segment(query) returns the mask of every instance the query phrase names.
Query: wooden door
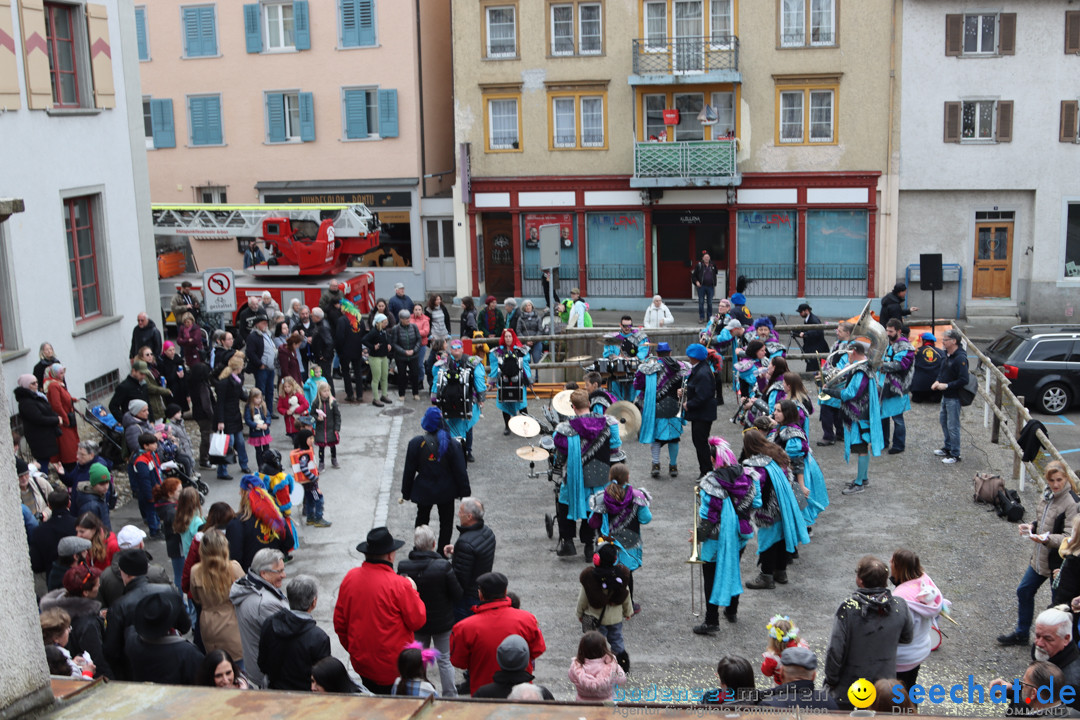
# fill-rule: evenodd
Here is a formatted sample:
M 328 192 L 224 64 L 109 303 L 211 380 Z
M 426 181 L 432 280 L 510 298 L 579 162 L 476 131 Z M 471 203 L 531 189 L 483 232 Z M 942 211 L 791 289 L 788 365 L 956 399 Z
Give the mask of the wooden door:
M 693 267 L 692 261 L 694 254 L 692 227 L 679 225 L 657 226 L 658 292 L 666 298 L 691 298 L 691 275 Z
M 1013 223 L 987 222 L 976 224 L 975 253 L 972 296 L 979 298 L 1007 298 L 1011 296 L 1011 260 Z
M 514 265 L 511 217 L 509 213 L 484 214 L 483 223 L 486 293 L 493 295 L 500 299 L 514 295 Z

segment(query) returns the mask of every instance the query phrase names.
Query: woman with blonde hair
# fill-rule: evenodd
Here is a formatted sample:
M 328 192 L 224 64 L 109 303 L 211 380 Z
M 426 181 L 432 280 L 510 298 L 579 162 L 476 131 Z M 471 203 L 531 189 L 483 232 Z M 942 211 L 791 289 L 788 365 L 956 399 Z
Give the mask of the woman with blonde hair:
M 243 386 L 243 374 L 246 358 L 243 352 L 237 351 L 229 359 L 226 365 L 219 374 L 216 388 L 217 402 L 215 409 L 216 430 L 230 436 L 232 449 L 236 452 L 243 474 L 250 474 L 247 451 L 243 434 L 244 422 L 240 403 L 247 400 L 247 393 Z M 222 480 L 232 479 L 227 470 L 227 463 L 219 463 L 217 477 Z
M 1061 605 L 1070 606 L 1073 599 L 1080 596 L 1080 513 L 1072 519 L 1070 535 L 1063 539 L 1057 551 L 1061 558 L 1061 566 L 1052 572 L 1051 597 L 1051 606 L 1057 606 Z M 1073 638 L 1077 638 L 1078 622 L 1080 615 L 1071 610 L 1073 614 Z
M 202 641 L 207 653 L 222 649 L 235 659 L 238 666 L 243 670 L 243 652 L 239 626 L 233 605 L 229 598 L 230 590 L 234 582 L 244 576 L 244 572 L 238 562 L 230 559 L 228 541 L 222 531 L 214 529 L 203 534 L 199 545 L 200 560 L 191 570 L 190 588 L 192 599 L 202 608 L 198 619 Z

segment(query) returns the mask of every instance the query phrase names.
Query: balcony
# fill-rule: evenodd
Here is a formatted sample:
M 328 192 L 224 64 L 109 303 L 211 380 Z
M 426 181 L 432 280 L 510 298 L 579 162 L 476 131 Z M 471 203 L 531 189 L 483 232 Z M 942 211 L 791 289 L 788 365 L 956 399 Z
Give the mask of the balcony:
M 669 85 L 693 83 L 737 83 L 742 81 L 738 65 L 739 41 L 735 35 L 717 35 L 708 37 L 645 38 L 633 40 L 633 73 L 629 78 L 629 85 Z
M 736 160 L 737 140 L 733 138 L 709 141 L 659 142 L 636 142 L 634 152 L 634 175 L 630 181 L 631 187 L 639 188 L 658 187 L 689 187 L 738 186 L 741 182 Z

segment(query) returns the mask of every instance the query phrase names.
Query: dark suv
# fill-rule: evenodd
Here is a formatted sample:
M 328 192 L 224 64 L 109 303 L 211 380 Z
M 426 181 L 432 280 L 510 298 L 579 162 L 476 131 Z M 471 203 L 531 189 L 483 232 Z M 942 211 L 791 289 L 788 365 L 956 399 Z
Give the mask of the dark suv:
M 1011 328 L 993 342 L 985 352 L 1010 380 L 1012 392 L 1043 413 L 1062 414 L 1080 399 L 1080 325 L 1019 325 Z

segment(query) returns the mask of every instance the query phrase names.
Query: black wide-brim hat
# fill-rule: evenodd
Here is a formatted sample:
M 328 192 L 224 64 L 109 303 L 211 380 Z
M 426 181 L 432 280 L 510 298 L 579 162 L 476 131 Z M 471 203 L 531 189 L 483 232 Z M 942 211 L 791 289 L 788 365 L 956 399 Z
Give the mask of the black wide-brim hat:
M 377 527 L 368 532 L 366 541 L 359 543 L 356 547 L 357 551 L 364 554 L 379 555 L 384 555 L 394 551 L 402 547 L 406 543 L 402 540 L 396 540 L 386 527 Z

